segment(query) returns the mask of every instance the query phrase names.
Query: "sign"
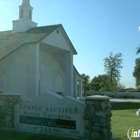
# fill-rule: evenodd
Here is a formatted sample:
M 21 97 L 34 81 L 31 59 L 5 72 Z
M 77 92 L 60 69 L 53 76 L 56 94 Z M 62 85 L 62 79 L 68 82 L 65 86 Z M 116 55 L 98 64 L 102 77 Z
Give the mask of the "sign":
M 85 128 L 83 116 L 84 118 L 84 115 L 85 103 L 76 99 L 72 97 L 61 97 L 55 94 L 46 94 L 48 93 L 41 95 L 30 101 L 24 101 L 20 103 L 17 104 L 14 108 L 14 127 L 19 130 L 23 131 L 45 133 L 58 135 L 71 136 L 76 136 L 81 137 L 79 136 L 84 136 Z
M 37 125 L 45 126 L 54 127 L 60 128 L 71 129 L 76 129 L 76 121 L 72 120 L 67 120 L 57 119 L 47 118 L 37 117 L 23 116 L 21 114 L 20 119 L 20 123 L 26 124 Z

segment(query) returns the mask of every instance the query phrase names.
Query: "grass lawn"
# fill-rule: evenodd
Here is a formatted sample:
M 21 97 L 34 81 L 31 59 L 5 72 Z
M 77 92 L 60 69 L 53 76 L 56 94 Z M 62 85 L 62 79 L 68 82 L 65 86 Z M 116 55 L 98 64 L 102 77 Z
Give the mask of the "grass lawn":
M 111 120 L 113 137 L 119 140 L 128 140 L 126 133 L 127 133 L 128 129 L 132 127 L 136 131 L 140 129 L 140 117 L 136 116 L 136 112 L 140 105 L 140 103 L 113 103 L 112 106 L 112 115 L 113 113 Z M 140 140 L 140 138 L 135 138 L 133 139 Z
M 117 139 L 118 140 L 128 140 L 127 136 L 126 135 L 127 131 L 131 126 L 136 131 L 140 129 L 140 117 L 136 116 L 136 112 L 140 105 L 140 103 L 113 103 L 112 106 L 112 114 L 113 114 L 111 119 L 112 119 L 111 123 L 112 125 L 112 129 L 113 137 Z M 12 131 L 8 131 L 0 130 L 0 140 L 72 140 L 72 138 L 64 138 L 48 136 L 44 135 L 34 134 L 21 133 Z M 133 140 L 140 140 L 140 138 L 136 139 L 136 138 Z

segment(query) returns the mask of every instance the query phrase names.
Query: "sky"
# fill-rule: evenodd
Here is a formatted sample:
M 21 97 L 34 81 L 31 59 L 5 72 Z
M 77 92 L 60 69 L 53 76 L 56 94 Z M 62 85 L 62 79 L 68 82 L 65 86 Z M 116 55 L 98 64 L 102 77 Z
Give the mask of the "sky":
M 62 24 L 76 50 L 77 50 L 78 54 L 74 56 L 74 64 L 81 75 L 83 73 L 89 75 L 91 80 L 96 76 L 103 74 L 105 74 L 104 67 L 104 58 L 109 56 L 110 52 L 113 52 L 113 54 L 119 53 L 119 52 L 123 54 L 123 64 L 122 62 L 123 69 L 121 69 L 121 78 L 120 82 L 127 88 L 131 87 L 135 87 L 135 80 L 133 74 L 135 63 L 135 59 L 140 57 L 140 54 L 136 56 L 136 49 L 140 44 L 140 33 L 139 29 L 140 23 L 140 0 L 30 0 L 30 3 L 33 8 L 33 21 L 38 23 L 38 26 L 44 26 L 58 24 Z M 19 11 L 18 6 L 22 4 L 22 0 L 0 0 L 0 31 L 12 30 L 12 21 L 18 19 L 19 15 Z

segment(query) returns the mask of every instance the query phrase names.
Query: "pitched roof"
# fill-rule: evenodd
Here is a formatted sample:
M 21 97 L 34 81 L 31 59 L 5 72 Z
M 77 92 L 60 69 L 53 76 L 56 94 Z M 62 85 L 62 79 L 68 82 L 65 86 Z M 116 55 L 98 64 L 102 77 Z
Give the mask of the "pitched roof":
M 19 33 L 21 34 L 11 34 L 7 36 L 9 37 L 4 40 L 0 40 L 0 60 L 17 49 L 21 46 L 26 43 L 32 42 L 36 42 L 38 41 L 46 35 L 47 34 L 38 34 L 38 35 L 23 33 Z
M 62 25 L 60 24 L 56 25 L 44 26 L 38 27 L 34 27 L 25 32 L 28 33 L 38 34 L 43 33 L 48 33 L 48 34 L 55 30 L 56 29 L 60 26 Z
M 84 79 L 79 73 L 75 66 L 73 64 L 73 68 L 74 72 L 78 75 L 76 76 L 79 76 L 81 80 L 86 81 Z
M 48 35 L 60 26 L 63 26 L 60 24 L 56 25 L 46 26 L 40 27 L 36 27 L 32 28 L 25 32 L 16 33 L 12 33 L 12 31 L 8 31 L 0 32 L 0 60 L 7 56 L 8 55 L 13 52 L 20 47 L 26 43 L 34 43 L 38 42 Z M 72 48 L 74 48 L 73 45 Z

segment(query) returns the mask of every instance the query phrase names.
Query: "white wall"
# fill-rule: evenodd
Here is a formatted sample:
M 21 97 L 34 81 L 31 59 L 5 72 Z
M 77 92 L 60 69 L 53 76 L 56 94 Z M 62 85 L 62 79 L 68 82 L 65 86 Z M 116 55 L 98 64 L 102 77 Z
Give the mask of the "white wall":
M 12 53 L 7 57 L 0 61 L 0 91 L 10 92 L 19 93 L 21 94 L 26 93 L 26 71 L 29 58 L 29 55 L 27 49 L 28 49 L 27 46 L 26 46 L 19 48 L 19 49 Z
M 65 81 L 64 76 L 64 72 L 59 64 L 53 56 L 49 53 L 42 51 L 40 51 L 40 94 L 46 92 L 46 91 L 63 92 L 64 94 L 64 86 L 65 82 L 63 81 Z
M 54 46 L 64 50 L 71 51 L 70 45 L 69 44 L 66 40 L 66 37 L 65 39 L 60 29 L 58 29 L 54 31 L 53 32 L 41 41 L 46 44 L 52 45 L 52 48 Z M 59 33 L 57 33 L 57 30 L 59 30 Z
M 35 45 L 37 44 L 31 44 L 25 45 L 20 48 L 2 60 L 0 62 L 0 83 L 1 83 L 0 87 L 0 91 L 11 92 L 15 93 L 24 94 L 26 98 L 34 98 L 37 94 L 37 89 L 39 94 L 43 93 L 47 91 L 62 92 L 66 95 L 73 95 L 73 55 L 71 51 L 70 45 L 66 39 L 63 35 L 63 34 L 60 29 L 58 34 L 57 31 L 55 31 L 45 38 L 42 42 L 44 42 L 44 47 L 48 47 L 49 46 L 51 48 L 44 50 L 40 49 L 41 45 L 37 46 Z M 38 72 L 36 71 L 37 67 L 36 65 L 38 62 Z M 37 53 L 39 47 L 40 52 L 38 55 Z M 41 87 L 37 88 L 37 84 L 39 85 L 40 82 L 40 86 Z M 53 48 L 50 52 L 48 50 L 52 48 Z M 50 44 L 51 46 L 47 45 L 45 44 Z M 59 51 L 61 52 L 56 52 Z
M 40 54 L 39 51 L 39 44 L 30 44 L 28 47 L 29 57 L 28 55 L 29 59 L 28 60 L 27 59 L 28 63 L 26 71 L 26 87 L 27 85 L 26 89 L 27 89 L 26 93 L 26 97 L 30 99 L 31 99 L 39 95 L 39 80 L 40 76 L 39 63 L 40 60 L 39 55 Z
M 27 45 L 20 48 L 10 55 L 4 59 L 0 61 L 0 91 L 17 93 L 22 94 L 24 94 L 26 98 L 34 98 L 35 96 L 36 84 L 35 79 L 36 72 L 35 70 L 36 68 L 35 63 L 36 65 L 35 58 L 35 49 L 34 45 Z M 43 93 L 47 91 L 62 92 L 64 93 L 64 85 L 65 83 L 64 72 L 62 68 L 54 57 L 49 53 L 42 51 L 40 51 L 40 94 Z
M 76 99 L 77 97 L 78 92 L 77 89 L 77 77 L 75 72 L 73 70 L 73 95 Z
M 32 44 L 28 45 L 25 45 L 21 47 L 0 61 L 0 91 L 8 92 L 13 93 L 17 93 L 25 96 L 23 97 L 25 98 L 29 98 L 31 99 L 35 97 L 36 95 L 36 91 L 37 87 L 36 83 L 37 79 L 36 66 L 36 48 L 39 46 L 35 46 L 38 44 Z
M 140 98 L 140 92 L 101 92 L 105 95 L 112 96 L 113 94 L 113 97 L 122 98 L 127 98 L 125 97 L 132 98 Z
M 8 79 L 6 78 L 8 78 L 7 75 L 7 74 L 3 66 L 0 64 L 0 91 L 2 91 L 7 92 L 8 90 Z
M 131 98 L 140 98 L 140 92 L 106 92 L 94 91 L 90 90 L 92 91 L 85 91 L 85 94 L 89 96 L 92 95 L 104 95 L 111 96 L 115 98 L 128 98 L 126 97 Z

